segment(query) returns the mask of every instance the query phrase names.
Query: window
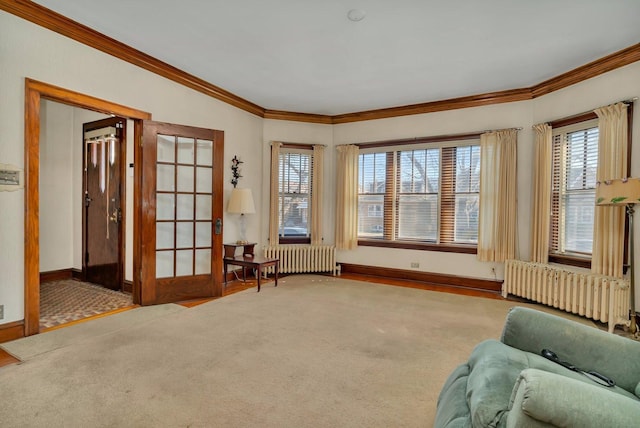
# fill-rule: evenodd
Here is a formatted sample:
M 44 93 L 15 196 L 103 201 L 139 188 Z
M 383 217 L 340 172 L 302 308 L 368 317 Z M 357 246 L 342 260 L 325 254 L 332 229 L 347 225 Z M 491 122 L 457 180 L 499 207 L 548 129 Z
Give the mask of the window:
M 312 150 L 282 148 L 280 153 L 279 160 L 279 203 L 278 207 L 279 217 L 279 235 L 281 243 L 310 242 L 309 238 L 311 205 L 312 158 Z
M 386 147 L 362 150 L 359 158 L 358 235 L 363 245 L 388 245 L 392 246 L 415 245 L 466 245 L 473 249 L 477 243 L 479 190 L 480 148 L 476 137 L 471 141 L 441 141 L 393 147 Z
M 598 131 L 597 120 L 592 120 L 553 130 L 552 201 L 550 255 L 564 255 L 576 257 L 590 258 L 592 250 L 593 227 L 595 203 L 596 172 L 598 160 Z

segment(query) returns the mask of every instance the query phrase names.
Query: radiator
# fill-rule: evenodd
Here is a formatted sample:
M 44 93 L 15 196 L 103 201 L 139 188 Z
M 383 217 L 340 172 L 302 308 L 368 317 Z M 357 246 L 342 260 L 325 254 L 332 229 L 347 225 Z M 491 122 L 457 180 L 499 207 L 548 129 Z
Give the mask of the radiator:
M 580 272 L 542 263 L 525 262 L 516 260 L 507 260 L 505 267 L 505 279 L 503 284 L 502 293 L 504 297 L 511 294 L 602 322 L 608 323 L 608 331 L 612 333 L 616 325 L 628 325 L 629 303 L 629 280 L 627 279 L 595 274 L 588 272 Z
M 276 246 L 268 246 L 264 248 L 264 254 L 266 258 L 279 258 L 279 273 L 306 273 L 331 272 L 334 276 L 338 273 L 339 267 L 336 263 L 335 247 L 327 245 L 280 245 Z M 267 273 L 273 273 L 273 267 L 267 269 Z

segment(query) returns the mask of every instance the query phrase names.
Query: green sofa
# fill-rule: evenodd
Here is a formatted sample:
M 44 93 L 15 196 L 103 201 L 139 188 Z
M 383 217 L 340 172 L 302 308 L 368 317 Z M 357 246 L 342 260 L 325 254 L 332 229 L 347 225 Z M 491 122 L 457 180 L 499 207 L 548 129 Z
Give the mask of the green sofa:
M 435 428 L 476 427 L 640 427 L 640 342 L 611 334 L 592 327 L 542 312 L 516 306 L 509 311 L 500 341 L 488 339 L 475 347 L 467 363 L 457 367 L 444 384 L 438 399 Z M 569 362 L 579 369 L 596 372 L 616 381 L 614 388 L 600 385 L 585 374 L 571 370 L 540 355 L 543 349 L 552 350 L 563 361 Z

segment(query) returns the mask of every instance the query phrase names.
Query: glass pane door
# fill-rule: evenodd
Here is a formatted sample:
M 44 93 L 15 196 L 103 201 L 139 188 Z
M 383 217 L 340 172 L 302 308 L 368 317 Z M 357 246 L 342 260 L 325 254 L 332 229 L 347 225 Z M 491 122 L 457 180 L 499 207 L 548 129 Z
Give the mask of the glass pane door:
M 212 163 L 213 141 L 195 138 L 157 134 L 156 217 L 156 278 L 170 278 L 197 275 L 211 274 L 212 230 L 213 167 Z

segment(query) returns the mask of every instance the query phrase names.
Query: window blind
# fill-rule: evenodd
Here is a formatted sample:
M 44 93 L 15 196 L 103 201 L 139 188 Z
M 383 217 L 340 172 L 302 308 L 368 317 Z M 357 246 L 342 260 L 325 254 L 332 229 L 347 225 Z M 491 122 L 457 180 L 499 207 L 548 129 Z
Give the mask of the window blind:
M 436 244 L 477 244 L 479 192 L 480 145 L 448 141 L 439 144 L 413 145 L 387 147 L 387 151 L 361 153 L 359 157 L 359 195 L 358 234 L 360 238 L 396 241 L 415 241 Z
M 309 238 L 311 198 L 312 155 L 308 150 L 306 154 L 302 150 L 292 151 L 281 150 L 279 161 L 279 234 L 281 242 L 287 238 Z
M 596 172 L 598 159 L 598 134 L 597 121 L 589 121 L 575 126 L 557 129 L 553 133 L 553 151 L 551 221 L 550 234 L 550 253 L 563 254 L 590 255 L 592 250 L 593 226 L 595 203 Z

